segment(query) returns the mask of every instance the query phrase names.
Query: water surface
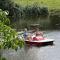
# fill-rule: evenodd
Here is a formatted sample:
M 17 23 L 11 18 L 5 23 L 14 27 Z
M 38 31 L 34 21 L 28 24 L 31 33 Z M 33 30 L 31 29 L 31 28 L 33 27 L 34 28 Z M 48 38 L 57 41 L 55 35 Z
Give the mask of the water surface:
M 11 50 L 5 50 L 3 53 L 3 57 L 4 55 L 7 59 L 8 60 L 60 60 L 60 31 L 47 31 L 46 33 L 46 37 L 49 38 L 55 39 L 54 45 L 53 46 L 49 45 L 50 46 L 37 47 L 33 46 L 25 47 L 21 49 L 19 49 L 16 53 L 16 51 L 9 49 Z

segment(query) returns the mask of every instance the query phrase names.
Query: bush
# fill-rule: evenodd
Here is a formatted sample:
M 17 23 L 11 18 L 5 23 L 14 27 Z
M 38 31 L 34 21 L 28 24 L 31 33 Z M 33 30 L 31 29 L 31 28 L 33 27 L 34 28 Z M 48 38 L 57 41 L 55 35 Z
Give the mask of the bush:
M 10 23 L 9 17 L 8 19 L 6 15 L 9 14 L 5 11 L 2 11 L 0 8 L 0 22 L 4 23 L 5 25 L 9 25 Z
M 42 7 L 42 8 L 36 4 L 35 3 L 31 6 L 24 6 L 26 7 L 20 6 L 14 3 L 10 0 L 1 0 L 0 3 L 0 8 L 3 10 L 8 10 L 9 12 L 9 17 L 11 20 L 11 22 L 14 22 L 18 20 L 22 17 L 31 17 L 29 18 L 34 17 L 43 16 L 47 16 L 48 15 L 48 11 L 47 7 Z
M 0 0 L 0 9 L 4 10 L 8 10 L 9 12 L 8 18 L 9 17 L 11 21 L 11 23 L 14 22 L 19 19 L 19 18 L 21 14 L 19 8 L 20 7 L 16 4 L 12 2 L 10 1 L 12 0 Z
M 13 27 L 14 27 L 14 24 L 15 24 L 15 29 L 16 28 L 18 27 L 19 23 L 18 25 L 16 24 L 15 23 L 17 21 L 22 20 L 20 22 L 21 24 L 20 23 L 19 29 L 21 25 L 22 28 L 24 28 L 26 25 L 26 28 L 29 24 L 25 22 L 25 23 L 23 22 L 22 24 L 21 22 L 24 18 L 24 22 L 26 19 L 28 21 L 29 20 L 30 22 L 30 19 L 32 24 L 33 22 L 31 21 L 35 21 L 39 19 L 37 18 L 42 18 L 40 17 L 44 18 L 48 16 L 49 14 L 48 8 L 43 6 L 43 7 L 38 6 L 35 2 L 32 6 L 26 6 L 24 7 L 20 5 L 20 6 L 14 3 L 10 0 L 0 0 L 0 8 L 5 11 L 5 10 L 9 11 L 9 15 L 6 16 L 10 19 L 11 23 L 9 24 Z M 24 26 L 22 26 L 23 24 L 24 23 Z M 5 18 L 5 20 L 6 20 L 6 19 Z M 13 26 L 12 26 L 12 25 L 13 25 Z
M 6 24 L 9 19 L 7 17 L 5 13 L 4 15 L 4 11 L 1 10 L 0 13 L 0 20 L 1 18 L 0 23 L 0 50 L 2 48 L 6 49 L 4 48 L 12 48 L 16 50 L 18 49 L 19 46 L 21 48 L 24 44 L 24 42 L 18 39 L 17 34 L 17 32 L 9 26 Z M 6 22 L 6 20 L 7 20 L 7 21 Z
M 45 17 L 48 16 L 49 13 L 47 7 L 42 7 L 42 8 L 38 6 L 32 5 L 34 6 L 27 6 L 24 8 L 24 12 L 25 16 L 32 18 L 30 17 L 32 17 L 45 16 Z

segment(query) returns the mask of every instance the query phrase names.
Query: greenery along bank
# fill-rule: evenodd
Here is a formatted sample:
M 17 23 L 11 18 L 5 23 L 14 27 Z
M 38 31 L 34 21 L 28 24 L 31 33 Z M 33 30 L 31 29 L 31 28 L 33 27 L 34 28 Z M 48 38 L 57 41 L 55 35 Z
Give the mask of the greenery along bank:
M 17 29 L 28 27 L 29 29 L 30 24 L 34 24 L 35 23 L 40 24 L 40 27 L 43 29 L 53 29 L 51 28 L 55 29 L 58 28 L 59 29 L 60 22 L 59 18 L 60 19 L 58 16 L 60 15 L 59 11 L 60 12 L 60 10 L 58 8 L 59 5 L 60 7 L 59 2 L 56 2 L 59 0 L 52 1 L 54 0 L 44 0 L 46 1 L 42 0 L 43 1 L 39 0 L 11 0 L 13 1 L 9 0 L 0 0 L 0 8 L 3 10 L 8 10 L 10 12 L 8 16 L 8 17 L 10 20 L 11 21 L 10 26 Z
M 59 25 L 60 27 L 60 16 L 59 18 L 60 14 L 60 0 L 12 0 L 13 2 L 17 4 L 25 7 L 28 6 L 35 6 L 33 5 L 37 6 L 36 5 L 40 7 L 47 7 L 49 12 L 49 20 L 48 18 L 49 22 L 44 23 L 46 22 L 40 23 L 41 25 L 42 23 L 42 27 L 47 29 L 49 28 L 46 28 L 48 24 L 48 27 L 50 27 L 50 29 L 60 29 Z M 38 8 L 37 7 L 37 9 L 38 9 Z M 41 11 L 40 10 L 40 12 L 41 12 Z M 43 18 L 44 18 L 44 17 L 43 16 Z M 40 19 L 41 21 L 41 18 Z M 34 18 L 34 20 L 35 20 L 35 19 Z M 38 20 L 38 19 L 37 18 L 37 20 Z M 46 21 L 46 20 L 45 19 L 45 21 Z M 46 25 L 46 23 L 47 23 L 47 24 Z
M 46 24 L 51 28 L 56 29 L 60 29 L 59 27 L 60 25 L 60 19 L 59 21 L 60 17 L 59 18 L 60 14 L 60 0 L 12 0 L 13 2 L 17 4 L 25 7 L 28 6 L 33 6 L 34 4 L 40 7 L 44 7 L 43 6 L 48 8 L 49 12 L 49 18 L 50 22 L 49 20 L 50 23 L 50 25 L 48 25 L 49 23 L 47 21 L 48 24 Z M 43 27 L 44 29 L 46 25 L 45 24 L 45 23 L 43 23 L 41 24 L 45 26 Z M 41 19 L 40 18 L 40 20 L 41 20 Z
M 47 6 L 49 10 L 56 9 L 60 9 L 60 0 L 13 0 L 11 1 L 19 5 L 24 6 L 24 7 L 28 5 L 32 6 L 34 3 L 38 5 L 39 6 Z

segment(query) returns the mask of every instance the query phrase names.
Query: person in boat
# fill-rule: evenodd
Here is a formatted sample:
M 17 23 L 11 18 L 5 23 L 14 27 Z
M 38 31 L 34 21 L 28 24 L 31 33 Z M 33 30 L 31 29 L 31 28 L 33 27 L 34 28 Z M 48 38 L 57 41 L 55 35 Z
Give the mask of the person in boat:
M 35 37 L 33 37 L 33 40 L 43 40 L 44 39 L 43 34 L 44 33 L 38 30 L 40 29 L 37 29 L 35 33 Z
M 25 41 L 27 39 L 28 33 L 27 28 L 24 29 L 24 34 L 23 34 Z
M 29 32 L 26 38 L 26 40 L 32 41 L 32 37 L 30 33 Z

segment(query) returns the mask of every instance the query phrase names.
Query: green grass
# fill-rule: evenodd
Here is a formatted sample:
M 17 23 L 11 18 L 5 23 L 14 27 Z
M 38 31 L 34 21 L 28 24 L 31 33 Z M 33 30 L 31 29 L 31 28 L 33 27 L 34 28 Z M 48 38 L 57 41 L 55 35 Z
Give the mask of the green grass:
M 33 5 L 35 3 L 39 6 L 47 6 L 49 10 L 50 9 L 60 9 L 60 0 L 11 0 L 14 2 L 20 5 L 24 6 L 29 5 Z

